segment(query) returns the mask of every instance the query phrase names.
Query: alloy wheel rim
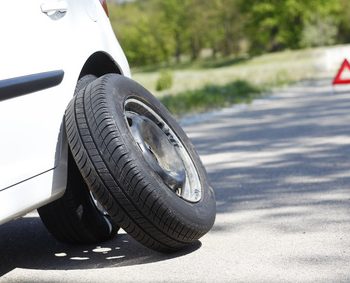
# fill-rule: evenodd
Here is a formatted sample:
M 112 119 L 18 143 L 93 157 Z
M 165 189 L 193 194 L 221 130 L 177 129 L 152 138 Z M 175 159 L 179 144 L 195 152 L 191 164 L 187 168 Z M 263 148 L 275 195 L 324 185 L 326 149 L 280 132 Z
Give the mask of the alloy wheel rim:
M 131 135 L 136 143 L 144 158 L 150 167 L 161 179 L 165 185 L 179 197 L 186 201 L 193 203 L 200 201 L 202 194 L 201 184 L 197 170 L 187 150 L 181 141 L 172 129 L 160 115 L 156 113 L 153 109 L 141 101 L 133 98 L 126 100 L 124 107 L 124 113 Z

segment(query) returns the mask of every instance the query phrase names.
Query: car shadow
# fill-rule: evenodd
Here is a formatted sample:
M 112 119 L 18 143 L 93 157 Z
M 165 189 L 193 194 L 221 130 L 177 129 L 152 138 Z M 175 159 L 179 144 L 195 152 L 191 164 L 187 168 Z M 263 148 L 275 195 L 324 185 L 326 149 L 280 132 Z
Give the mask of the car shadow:
M 2 225 L 0 231 L 0 276 L 5 274 L 16 268 L 48 270 L 61 270 L 90 269 L 136 265 L 167 260 L 188 254 L 200 248 L 202 244 L 198 241 L 189 247 L 179 252 L 168 254 L 164 254 L 153 251 L 141 245 L 128 235 L 122 232 L 117 235 L 113 240 L 96 245 L 71 245 L 63 244 L 55 240 L 46 230 L 39 217 L 24 217 Z

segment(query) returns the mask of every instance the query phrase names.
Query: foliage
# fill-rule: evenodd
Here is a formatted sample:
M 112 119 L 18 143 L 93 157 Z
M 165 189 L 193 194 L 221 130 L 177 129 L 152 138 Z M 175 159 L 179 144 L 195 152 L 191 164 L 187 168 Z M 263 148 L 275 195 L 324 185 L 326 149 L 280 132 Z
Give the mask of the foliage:
M 213 57 L 241 56 L 248 52 L 251 55 L 288 49 L 295 49 L 307 46 L 316 46 L 350 42 L 350 26 L 348 22 L 350 17 L 350 0 L 344 0 L 234 0 L 138 0 L 134 1 L 125 1 L 120 4 L 113 3 L 109 5 L 111 23 L 121 43 L 132 66 L 159 65 L 167 65 L 199 58 L 204 50 L 210 50 Z
M 161 63 L 169 59 L 171 55 L 173 47 L 173 43 L 169 39 L 171 34 L 167 25 L 154 10 L 147 0 L 137 2 L 127 3 L 116 6 L 111 4 L 110 11 L 110 18 L 112 26 L 120 41 L 130 62 L 135 65 L 145 65 Z
M 336 41 L 336 37 L 338 33 L 338 29 L 337 26 L 332 18 L 324 18 L 326 19 L 315 18 L 315 19 L 307 23 L 304 28 L 302 34 L 301 42 L 301 46 L 306 47 L 310 47 L 330 45 L 334 44 Z
M 336 16 L 339 8 L 338 1 L 316 0 L 301 1 L 301 0 L 246 0 L 242 2 L 242 10 L 247 16 L 247 21 L 246 28 L 248 37 L 251 44 L 251 53 L 263 53 L 267 51 L 276 51 L 288 48 L 296 49 L 300 47 L 303 39 L 303 33 L 305 39 L 305 32 L 310 31 L 310 27 L 318 28 L 316 19 L 322 22 L 325 18 L 330 21 Z
M 160 72 L 159 77 L 156 83 L 156 90 L 159 91 L 165 90 L 171 88 L 173 83 L 173 76 L 171 72 L 167 70 L 164 70 Z
M 348 0 L 339 0 L 340 7 L 341 11 L 338 15 L 339 24 L 338 27 L 338 42 L 343 42 L 341 43 L 350 42 L 350 26 L 349 22 L 350 16 L 350 1 Z

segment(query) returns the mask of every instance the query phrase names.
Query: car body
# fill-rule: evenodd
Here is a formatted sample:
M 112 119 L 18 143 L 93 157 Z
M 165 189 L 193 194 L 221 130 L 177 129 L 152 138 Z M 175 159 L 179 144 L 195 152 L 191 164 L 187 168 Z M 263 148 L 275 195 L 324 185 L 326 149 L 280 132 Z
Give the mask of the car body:
M 78 79 L 87 74 L 92 74 L 98 77 L 107 73 L 118 73 L 130 78 L 130 70 L 124 54 L 115 36 L 106 13 L 99 0 L 20 0 L 16 1 L 1 1 L 0 8 L 3 14 L 0 18 L 1 32 L 0 61 L 0 171 L 0 224 L 25 214 L 34 209 L 58 199 L 65 192 L 67 176 L 67 140 L 62 126 L 65 110 L 74 93 Z

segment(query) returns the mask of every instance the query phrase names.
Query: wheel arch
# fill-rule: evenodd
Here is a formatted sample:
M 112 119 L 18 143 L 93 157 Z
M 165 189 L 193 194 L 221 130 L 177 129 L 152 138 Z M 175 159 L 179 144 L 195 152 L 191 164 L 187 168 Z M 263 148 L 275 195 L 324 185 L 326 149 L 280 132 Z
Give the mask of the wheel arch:
M 56 150 L 55 164 L 53 180 L 52 192 L 52 196 L 56 199 L 63 195 L 66 188 L 67 183 L 67 179 L 69 167 L 68 156 L 68 142 L 64 127 L 63 120 L 62 122 L 61 129 L 59 134 L 58 139 Z M 81 78 L 87 75 L 93 75 L 99 77 L 109 73 L 114 73 L 123 75 L 122 69 L 116 61 L 108 54 L 101 51 L 99 51 L 94 53 L 87 59 L 82 68 L 79 75 L 76 85 Z
M 106 53 L 101 51 L 100 51 L 93 53 L 86 61 L 80 73 L 79 78 L 79 79 L 86 75 L 90 74 L 99 77 L 108 73 L 110 73 L 123 74 L 122 70 L 118 63 L 114 61 L 112 57 Z

